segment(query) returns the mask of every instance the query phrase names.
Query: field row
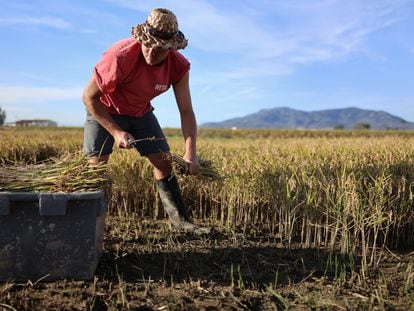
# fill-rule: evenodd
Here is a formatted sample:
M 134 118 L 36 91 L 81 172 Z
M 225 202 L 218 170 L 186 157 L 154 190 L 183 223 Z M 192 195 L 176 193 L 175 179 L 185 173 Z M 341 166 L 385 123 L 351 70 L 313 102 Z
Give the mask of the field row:
M 196 221 L 210 222 L 219 229 L 234 232 L 250 233 L 258 230 L 286 245 L 297 244 L 307 246 L 337 248 L 344 253 L 354 252 L 359 248 L 365 252 L 365 260 L 372 263 L 376 255 L 376 246 L 396 247 L 413 245 L 413 230 L 414 134 L 410 132 L 361 132 L 313 131 L 306 135 L 299 131 L 245 131 L 212 131 L 202 130 L 199 141 L 199 154 L 201 158 L 208 159 L 223 178 L 219 181 L 210 181 L 195 177 L 185 176 L 180 178 L 184 198 Z M 158 201 L 150 165 L 134 151 L 116 149 L 110 161 L 109 172 L 112 183 L 112 197 L 110 211 L 113 215 L 134 215 L 149 219 L 161 218 L 165 216 Z M 0 162 L 7 166 L 22 163 L 33 163 L 64 154 L 81 152 L 82 129 L 30 130 L 13 129 L 0 131 Z M 166 130 L 173 153 L 182 154 L 183 146 L 178 130 Z

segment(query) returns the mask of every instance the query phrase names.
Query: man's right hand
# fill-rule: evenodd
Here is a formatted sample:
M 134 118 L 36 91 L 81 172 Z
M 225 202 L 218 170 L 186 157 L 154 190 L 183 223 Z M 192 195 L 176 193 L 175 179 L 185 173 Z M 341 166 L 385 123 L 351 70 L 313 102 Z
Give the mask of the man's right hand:
M 130 133 L 123 131 L 106 110 L 100 99 L 103 94 L 96 82 L 93 74 L 90 80 L 83 93 L 83 101 L 87 109 L 95 118 L 113 137 L 115 142 L 115 146 L 122 148 L 132 148 L 132 145 L 128 142 L 134 140 L 134 137 Z
M 133 147 L 130 143 L 130 141 L 136 140 L 135 139 L 130 133 L 123 131 L 117 131 L 114 135 L 115 145 L 120 148 L 129 149 Z

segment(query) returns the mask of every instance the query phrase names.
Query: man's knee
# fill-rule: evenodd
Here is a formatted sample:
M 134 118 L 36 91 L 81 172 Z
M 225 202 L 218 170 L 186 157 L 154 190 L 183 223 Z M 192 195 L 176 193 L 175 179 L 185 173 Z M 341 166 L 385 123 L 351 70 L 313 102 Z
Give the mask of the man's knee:
M 171 174 L 172 168 L 171 156 L 167 153 L 159 153 L 155 154 L 150 154 L 146 156 L 152 165 L 154 169 L 154 172 L 156 176 L 156 178 L 162 178 L 167 176 Z

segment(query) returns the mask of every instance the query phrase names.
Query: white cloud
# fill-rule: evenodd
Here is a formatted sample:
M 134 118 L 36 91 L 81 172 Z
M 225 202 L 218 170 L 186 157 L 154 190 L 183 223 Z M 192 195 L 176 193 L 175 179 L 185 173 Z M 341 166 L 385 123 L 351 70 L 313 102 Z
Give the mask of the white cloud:
M 274 75 L 292 73 L 298 65 L 324 61 L 334 61 L 350 55 L 362 54 L 365 58 L 371 55 L 366 39 L 377 31 L 391 26 L 406 16 L 405 9 L 409 2 L 402 0 L 383 0 L 375 2 L 354 0 L 344 1 L 340 0 L 308 1 L 269 1 L 259 0 L 254 2 L 239 0 L 236 6 L 220 2 L 220 8 L 207 0 L 179 1 L 166 0 L 157 2 L 157 6 L 170 8 L 176 13 L 181 27 L 192 47 L 210 53 L 219 53 L 223 55 L 232 55 L 234 67 L 238 67 L 238 74 L 245 72 L 251 75 Z M 147 13 L 154 7 L 153 1 L 117 0 L 108 0 L 112 4 Z M 254 60 L 255 66 L 251 66 Z
M 49 28 L 76 32 L 82 34 L 88 35 L 102 33 L 102 26 L 114 29 L 115 32 L 118 27 L 125 25 L 125 17 L 118 15 L 111 11 L 107 11 L 99 4 L 96 8 L 94 3 L 76 3 L 76 1 L 69 1 L 61 0 L 59 1 L 51 2 L 43 6 L 39 6 L 34 3 L 27 3 L 23 6 L 15 6 L 8 3 L 11 8 L 2 11 L 0 14 L 0 27 L 8 27 L 19 26 L 23 27 L 27 26 Z
M 37 17 L 31 16 L 27 16 L 25 17 L 0 18 L 0 26 L 30 25 L 39 26 L 44 26 L 59 29 L 67 29 L 71 28 L 71 24 L 65 20 L 61 18 L 48 16 Z
M 49 87 L 37 87 L 15 86 L 0 86 L 0 103 L 10 104 L 15 103 L 38 103 L 73 99 L 80 100 L 83 88 L 79 87 L 66 88 L 62 87 L 57 88 Z
M 84 119 L 84 107 L 82 103 L 81 96 L 83 88 L 77 87 L 66 88 L 60 87 L 3 86 L 0 86 L 0 107 L 6 111 L 7 115 L 7 122 L 13 122 L 19 119 L 44 118 L 48 118 L 58 122 L 59 125 L 63 125 L 78 126 L 82 124 Z
M 80 29 L 79 32 L 83 34 L 87 34 L 94 35 L 98 33 L 98 30 L 94 29 Z

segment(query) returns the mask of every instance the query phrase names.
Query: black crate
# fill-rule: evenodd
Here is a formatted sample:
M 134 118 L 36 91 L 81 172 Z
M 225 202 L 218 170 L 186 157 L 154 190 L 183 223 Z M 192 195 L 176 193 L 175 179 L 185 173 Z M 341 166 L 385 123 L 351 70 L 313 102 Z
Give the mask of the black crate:
M 48 281 L 65 278 L 70 279 L 88 280 L 93 277 L 102 252 L 106 210 L 107 204 L 104 191 L 94 192 L 62 193 L 0 192 L 0 281 L 15 280 L 28 280 L 35 281 L 40 279 Z

